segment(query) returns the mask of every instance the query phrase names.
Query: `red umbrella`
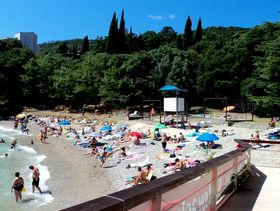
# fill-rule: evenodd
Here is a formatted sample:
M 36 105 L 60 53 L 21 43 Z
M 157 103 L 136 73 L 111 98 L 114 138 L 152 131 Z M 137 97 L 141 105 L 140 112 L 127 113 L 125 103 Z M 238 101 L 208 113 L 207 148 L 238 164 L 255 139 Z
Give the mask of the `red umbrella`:
M 130 132 L 129 136 L 130 134 L 130 136 L 134 136 L 138 138 L 142 138 L 142 134 L 138 132 Z

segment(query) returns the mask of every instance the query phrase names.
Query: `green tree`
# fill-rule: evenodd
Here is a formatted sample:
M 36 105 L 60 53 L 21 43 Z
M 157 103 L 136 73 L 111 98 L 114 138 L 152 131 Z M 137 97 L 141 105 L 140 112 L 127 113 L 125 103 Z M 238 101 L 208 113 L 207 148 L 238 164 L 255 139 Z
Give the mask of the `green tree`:
M 148 31 L 144 33 L 141 35 L 140 33 L 139 40 L 141 40 L 140 37 L 140 35 L 143 41 L 143 48 L 139 50 L 144 50 L 144 48 L 145 46 L 145 50 L 149 51 L 150 50 L 158 48 L 160 45 L 160 41 L 159 37 L 157 33 L 153 31 Z
M 119 38 L 118 26 L 118 22 L 116 16 L 116 12 L 114 12 L 110 26 L 107 41 L 106 52 L 110 54 L 114 54 L 119 52 L 118 38 Z
M 194 40 L 194 44 L 201 41 L 202 39 L 202 22 L 200 17 L 199 19 L 195 35 Z
M 142 35 L 140 34 L 137 39 L 136 46 L 137 51 L 145 50 L 145 43 Z
M 137 36 L 132 32 L 132 28 L 131 26 L 130 31 L 128 37 L 128 53 L 132 53 L 136 51 L 137 43 Z
M 87 52 L 88 50 L 89 52 L 89 40 L 87 35 L 86 35 L 83 40 L 82 49 L 81 50 L 81 54 L 83 54 Z
M 39 105 L 50 106 L 55 103 L 57 94 L 56 95 L 57 90 L 55 89 L 53 81 L 54 79 L 54 75 L 55 71 L 60 70 L 63 66 L 64 58 L 59 54 L 47 54 L 41 56 L 37 58 L 32 58 L 25 66 L 24 64 L 25 73 L 21 75 L 21 81 L 23 85 L 23 94 L 27 102 L 33 105 Z
M 34 56 L 30 49 L 26 48 L 23 48 L 21 42 L 16 39 L 6 39 L 4 40 L 0 40 L 0 100 L 4 100 L 9 102 L 13 105 L 17 105 L 22 103 L 22 85 L 20 79 L 20 75 L 24 73 L 23 66 Z
M 126 53 L 127 49 L 126 40 L 125 25 L 124 14 L 124 10 L 122 10 L 121 18 L 120 22 L 119 33 L 119 52 L 122 53 Z
M 60 44 L 58 47 L 58 53 L 63 54 L 69 53 L 68 52 L 69 49 L 67 43 L 65 41 L 61 43 Z
M 168 26 L 164 27 L 163 28 L 159 33 L 158 35 L 160 42 L 160 44 L 163 45 L 169 44 L 170 45 L 175 46 L 176 42 L 177 34 L 172 27 Z
M 178 35 L 176 39 L 176 45 L 179 50 L 183 50 L 184 49 L 183 44 L 183 40 L 182 35 Z
M 184 49 L 187 49 L 191 47 L 193 43 L 193 39 L 192 26 L 192 22 L 190 16 L 188 16 L 185 26 L 183 40 L 184 45 Z

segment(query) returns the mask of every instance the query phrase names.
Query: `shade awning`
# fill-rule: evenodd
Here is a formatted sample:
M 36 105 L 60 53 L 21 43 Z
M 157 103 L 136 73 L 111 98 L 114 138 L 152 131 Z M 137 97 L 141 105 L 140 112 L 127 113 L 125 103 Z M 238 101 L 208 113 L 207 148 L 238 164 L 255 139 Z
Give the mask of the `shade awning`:
M 177 91 L 186 92 L 186 90 L 178 88 L 178 87 L 171 85 L 167 85 L 165 86 L 160 88 L 160 91 Z

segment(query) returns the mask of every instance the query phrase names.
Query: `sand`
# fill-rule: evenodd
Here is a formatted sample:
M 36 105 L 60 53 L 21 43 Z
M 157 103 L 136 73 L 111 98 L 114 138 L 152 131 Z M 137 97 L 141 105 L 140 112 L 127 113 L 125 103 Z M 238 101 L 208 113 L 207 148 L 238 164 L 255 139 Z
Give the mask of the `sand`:
M 46 155 L 48 157 L 41 163 L 47 166 L 50 172 L 50 178 L 47 182 L 47 185 L 52 192 L 54 198 L 53 202 L 41 207 L 33 207 L 33 210 L 57 210 L 78 204 L 110 193 L 130 187 L 125 184 L 128 177 L 138 174 L 136 168 L 126 168 L 128 164 L 144 161 L 148 155 L 150 161 L 153 165 L 154 172 L 157 177 L 165 176 L 164 172 L 163 163 L 168 162 L 168 158 L 159 160 L 158 156 L 162 156 L 162 152 L 161 143 L 150 139 L 141 140 L 142 143 L 146 143 L 148 145 L 137 147 L 130 144 L 129 152 L 135 153 L 139 153 L 140 157 L 134 160 L 121 160 L 116 156 L 107 160 L 103 168 L 99 167 L 100 161 L 93 156 L 88 156 L 84 155 L 87 151 L 77 146 L 75 146 L 67 139 L 65 135 L 58 137 L 51 137 L 47 138 L 48 144 L 41 144 L 36 138 L 39 132 L 40 128 L 30 121 L 29 127 L 34 137 L 28 137 L 19 140 L 20 144 L 32 147 L 40 154 Z M 222 144 L 223 148 L 210 151 L 215 157 L 235 149 L 236 144 L 233 138 L 250 138 L 251 134 L 258 130 L 262 131 L 267 127 L 263 124 L 257 124 L 253 122 L 251 123 L 240 123 L 230 127 L 226 125 L 212 125 L 209 129 L 213 131 L 217 130 L 219 136 L 224 128 L 230 135 L 222 138 L 217 143 Z M 89 119 L 98 119 L 99 122 L 106 121 L 112 121 L 120 123 L 128 123 L 131 130 L 146 130 L 153 127 L 156 122 L 146 121 L 140 120 L 128 121 L 122 116 L 117 116 L 109 117 L 107 116 L 95 117 L 91 114 L 84 114 Z M 200 160 L 206 159 L 207 155 L 203 150 L 196 149 L 197 141 L 192 141 L 185 143 L 182 151 L 176 151 L 177 155 L 193 160 L 199 159 Z M 35 115 L 40 115 L 71 116 L 74 118 L 85 118 L 80 114 L 71 114 L 45 111 L 43 112 L 30 112 Z M 264 160 L 269 163 L 270 154 L 259 153 L 259 149 L 257 153 L 252 152 L 252 160 L 257 163 Z M 182 133 L 186 134 L 187 130 L 177 129 L 165 129 L 163 131 L 170 135 Z M 13 123 L 9 121 L 1 121 L 0 125 L 3 125 L 12 127 Z M 174 149 L 179 144 L 168 144 L 167 148 Z M 270 149 L 278 151 L 278 146 L 272 146 Z M 30 145 L 31 138 L 35 139 L 34 145 Z M 276 166 L 280 164 L 276 162 Z

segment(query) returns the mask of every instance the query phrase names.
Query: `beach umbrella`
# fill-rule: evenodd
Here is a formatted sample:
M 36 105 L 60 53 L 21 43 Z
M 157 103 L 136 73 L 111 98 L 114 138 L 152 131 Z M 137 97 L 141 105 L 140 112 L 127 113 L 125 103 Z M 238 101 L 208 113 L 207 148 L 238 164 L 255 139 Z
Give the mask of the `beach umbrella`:
M 21 119 L 26 117 L 26 114 L 25 113 L 21 113 L 17 115 L 16 118 Z
M 134 136 L 138 138 L 142 138 L 142 134 L 139 132 L 130 132 L 129 134 L 130 136 Z
M 213 133 L 206 132 L 204 133 L 199 136 L 198 136 L 196 140 L 204 142 L 214 142 L 215 140 L 219 140 L 219 137 L 217 136 Z
M 222 110 L 225 111 L 233 111 L 235 108 L 235 106 L 227 106 Z
M 66 120 L 63 120 L 59 122 L 59 125 L 71 125 L 71 123 L 70 122 Z
M 112 129 L 112 127 L 108 125 L 106 125 L 102 127 L 101 126 L 100 130 L 105 131 L 111 131 Z

